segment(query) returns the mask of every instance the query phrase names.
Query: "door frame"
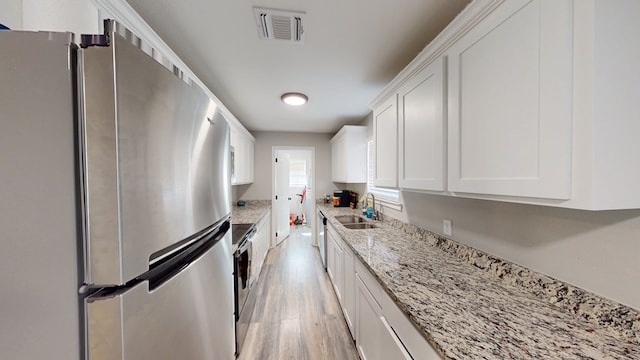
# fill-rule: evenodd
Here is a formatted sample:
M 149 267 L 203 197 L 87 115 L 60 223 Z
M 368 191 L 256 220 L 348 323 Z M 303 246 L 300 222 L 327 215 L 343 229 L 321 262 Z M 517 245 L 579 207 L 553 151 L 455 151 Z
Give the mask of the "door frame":
M 277 151 L 296 150 L 306 150 L 311 151 L 311 185 L 312 186 L 307 186 L 307 191 L 311 187 L 311 195 L 315 197 L 316 177 L 316 157 L 315 146 L 272 146 L 271 159 L 271 180 L 272 189 L 271 196 L 271 208 L 273 209 L 271 219 L 271 227 L 270 246 L 275 248 L 276 242 L 276 238 L 275 234 L 277 229 L 277 214 L 275 210 L 276 180 L 276 165 L 274 160 Z M 316 226 L 317 226 L 316 216 L 309 215 L 307 219 L 307 224 L 311 223 L 312 229 L 312 234 L 315 234 L 317 230 Z M 315 198 L 311 200 L 315 202 Z

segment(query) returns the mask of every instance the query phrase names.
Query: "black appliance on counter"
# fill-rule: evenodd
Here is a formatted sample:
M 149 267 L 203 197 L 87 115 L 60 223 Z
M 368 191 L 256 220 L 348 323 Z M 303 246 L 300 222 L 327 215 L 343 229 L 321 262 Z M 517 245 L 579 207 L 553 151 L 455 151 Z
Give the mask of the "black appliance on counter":
M 334 199 L 336 199 L 333 204 L 334 204 L 334 207 L 348 207 L 350 206 L 351 196 L 351 191 L 349 190 L 334 190 L 333 195 Z

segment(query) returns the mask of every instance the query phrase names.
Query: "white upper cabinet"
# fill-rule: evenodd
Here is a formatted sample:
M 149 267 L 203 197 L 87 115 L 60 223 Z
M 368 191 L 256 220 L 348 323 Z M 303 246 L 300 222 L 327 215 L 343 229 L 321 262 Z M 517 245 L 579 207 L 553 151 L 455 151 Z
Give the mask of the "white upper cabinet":
M 366 126 L 345 125 L 341 129 L 331 140 L 332 162 L 332 181 L 340 183 L 366 183 L 367 179 L 366 137 Z
M 232 181 L 232 185 L 249 184 L 254 182 L 254 139 L 245 134 L 231 125 L 230 143 L 234 150 Z
M 398 91 L 399 113 L 399 187 L 405 189 L 440 191 L 445 191 L 445 154 L 446 120 L 444 115 L 445 99 L 444 59 L 440 58 L 421 71 Z
M 395 174 L 402 189 L 435 192 L 446 195 L 590 210 L 628 209 L 640 208 L 640 193 L 635 189 L 640 182 L 640 167 L 635 165 L 640 154 L 640 123 L 636 106 L 640 97 L 640 72 L 634 70 L 640 57 L 640 0 L 596 0 L 582 1 L 560 0 L 488 0 L 474 1 L 405 68 L 369 105 L 373 111 L 378 172 L 377 185 L 395 187 Z M 445 105 L 440 130 L 435 112 L 430 105 L 441 88 Z M 396 143 L 394 119 L 398 119 L 399 135 Z M 444 74 L 444 81 L 438 86 L 437 71 Z M 443 70 L 437 70 L 441 61 L 445 61 Z
M 397 138 L 398 130 L 397 96 L 394 94 L 374 109 L 373 116 L 375 151 L 375 170 L 374 185 L 377 187 L 389 187 L 394 188 L 398 187 L 398 168 L 397 164 L 398 142 Z
M 458 192 L 556 199 L 569 199 L 571 195 L 572 65 L 572 43 L 573 33 L 571 1 L 513 0 L 507 1 L 461 38 L 447 51 L 448 65 L 448 116 L 449 129 L 448 136 L 448 190 Z

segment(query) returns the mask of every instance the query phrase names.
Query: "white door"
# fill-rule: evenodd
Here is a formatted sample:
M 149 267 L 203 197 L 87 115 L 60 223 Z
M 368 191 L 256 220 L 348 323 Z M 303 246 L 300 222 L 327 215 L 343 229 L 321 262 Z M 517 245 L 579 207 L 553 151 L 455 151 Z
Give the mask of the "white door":
M 290 211 L 289 197 L 289 155 L 281 151 L 276 151 L 275 154 L 275 193 L 275 207 L 276 229 L 276 245 L 282 242 L 290 233 L 289 215 Z

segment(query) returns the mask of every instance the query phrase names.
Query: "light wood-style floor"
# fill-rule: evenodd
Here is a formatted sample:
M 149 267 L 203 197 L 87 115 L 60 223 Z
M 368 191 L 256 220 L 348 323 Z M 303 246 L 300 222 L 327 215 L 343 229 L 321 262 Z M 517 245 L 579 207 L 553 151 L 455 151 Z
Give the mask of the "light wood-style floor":
M 278 246 L 270 251 L 265 261 L 261 275 L 253 291 L 257 291 L 256 305 L 243 347 L 239 355 L 238 360 L 286 359 L 307 360 L 346 360 L 359 358 L 328 276 L 323 268 L 317 247 L 312 246 L 312 227 L 300 225 L 292 227 L 291 235 Z

